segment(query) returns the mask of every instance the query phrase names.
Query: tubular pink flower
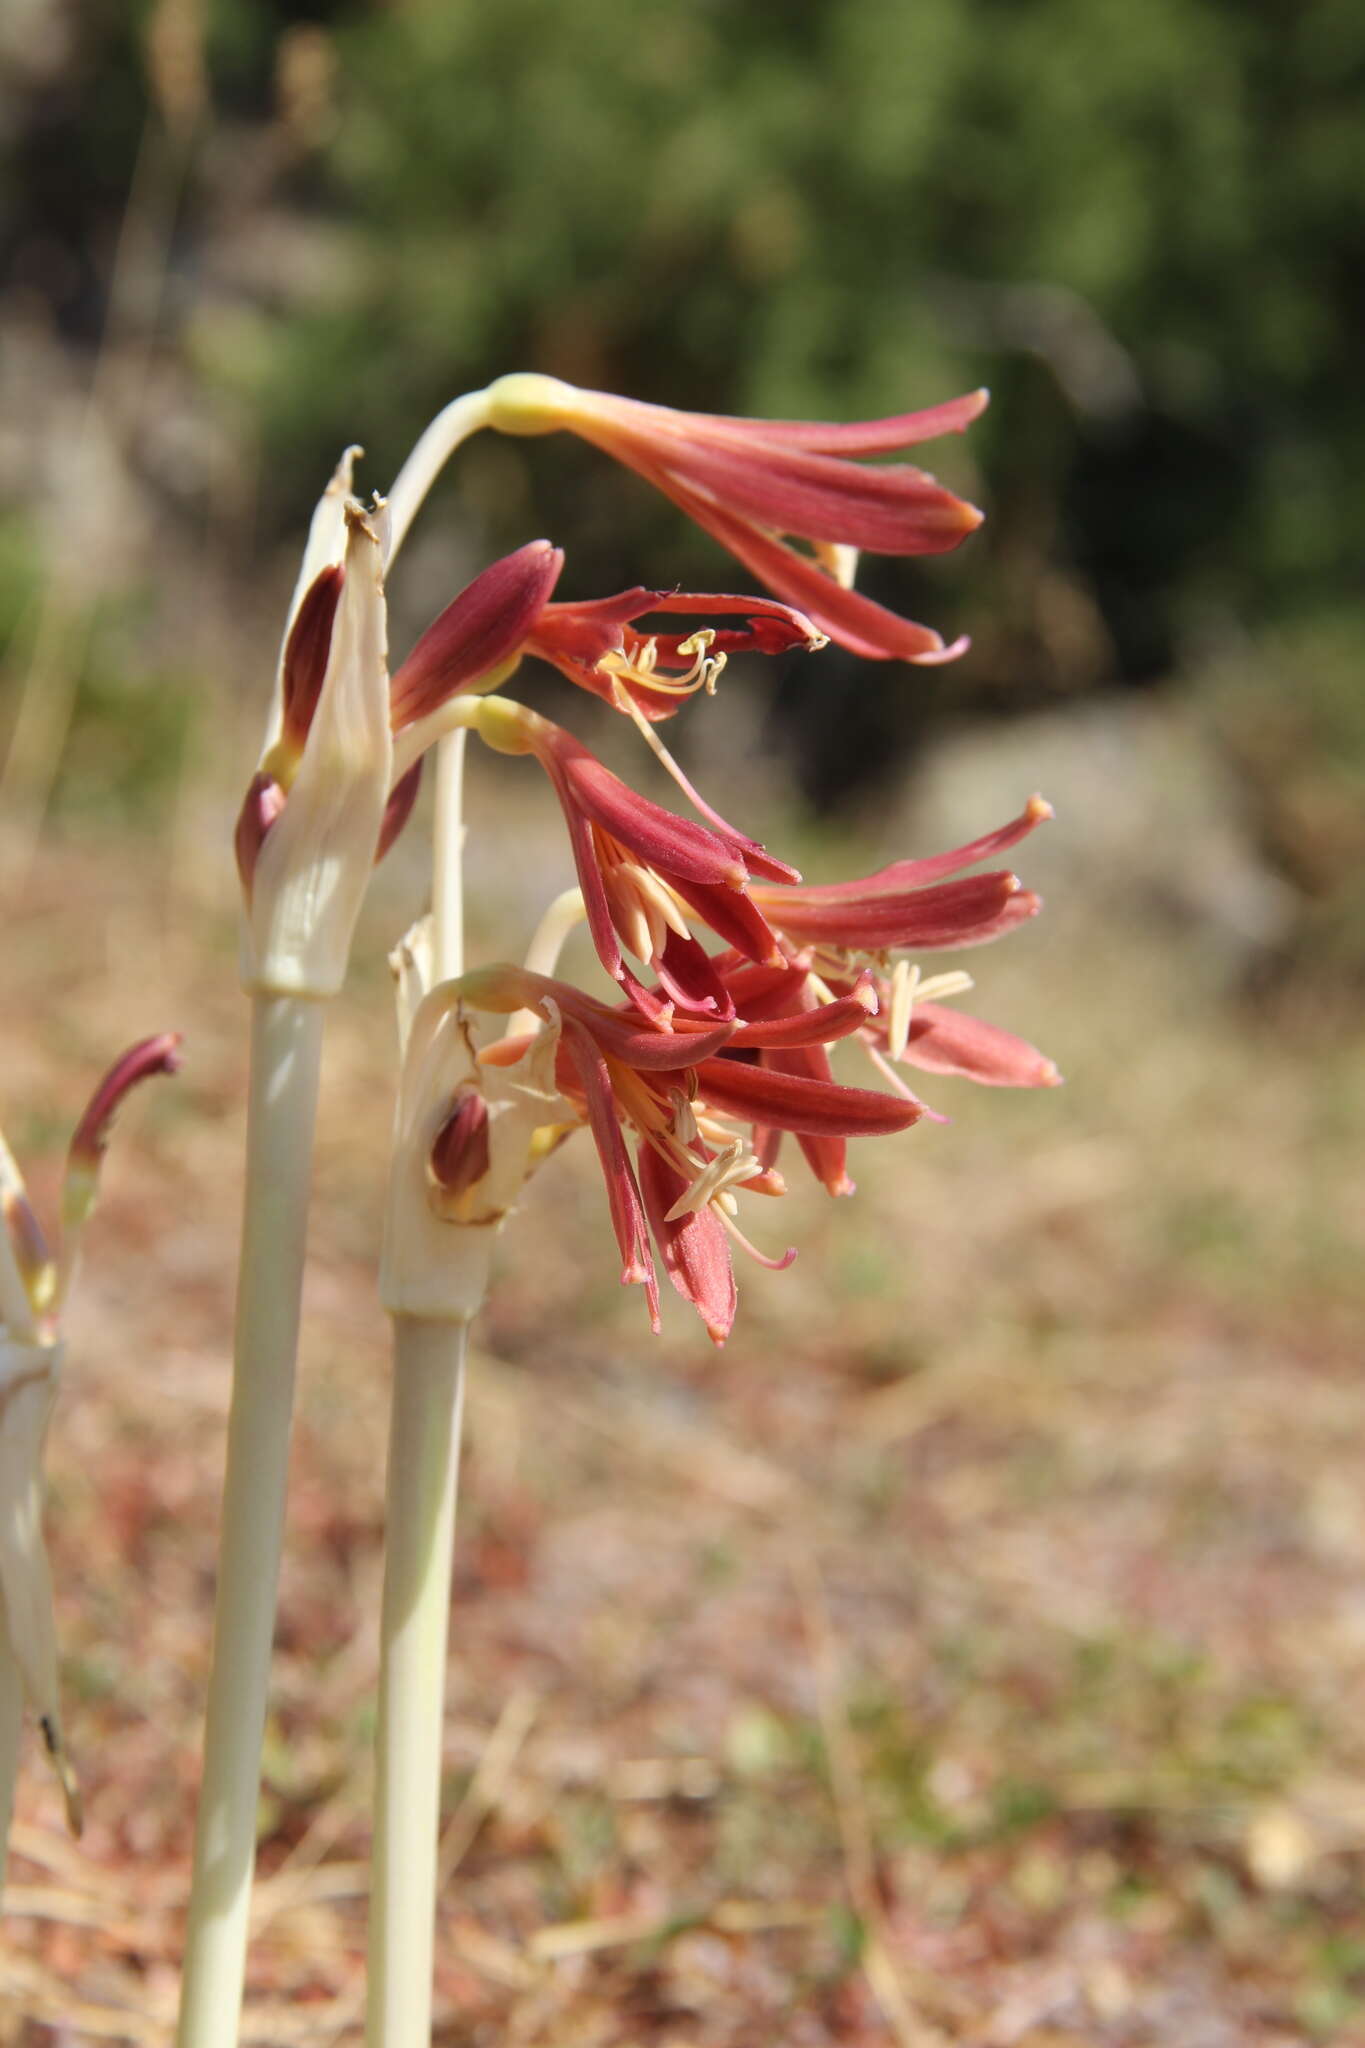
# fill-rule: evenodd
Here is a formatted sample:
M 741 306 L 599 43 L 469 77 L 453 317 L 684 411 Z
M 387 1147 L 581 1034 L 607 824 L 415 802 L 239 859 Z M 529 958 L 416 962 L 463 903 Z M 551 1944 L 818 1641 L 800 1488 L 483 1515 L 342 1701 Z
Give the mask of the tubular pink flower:
M 778 863 L 728 828 L 722 834 L 680 818 L 634 792 L 566 731 L 506 699 L 485 699 L 477 729 L 491 745 L 508 752 L 534 753 L 550 778 L 564 813 L 591 933 L 601 962 L 645 1013 L 666 1024 L 674 1010 L 722 1019 L 734 1014 L 708 954 L 691 933 L 690 911 L 731 947 L 754 960 L 779 960 L 775 938 L 747 891 L 750 869 L 762 862 L 770 873 Z M 659 995 L 649 991 L 625 962 L 625 949 L 650 966 L 660 985 Z
M 765 1265 L 783 1269 L 796 1253 L 772 1259 L 757 1251 L 737 1226 L 737 1193 L 780 1195 L 784 1185 L 745 1139 L 743 1126 L 756 1124 L 796 1135 L 831 1191 L 844 1192 L 843 1143 L 848 1136 L 902 1131 L 920 1118 L 921 1107 L 904 1097 L 844 1086 L 831 1077 L 823 1048 L 863 1029 L 876 1014 L 877 996 L 869 975 L 834 999 L 822 1002 L 806 988 L 812 979 L 802 967 L 756 967 L 730 956 L 718 962 L 748 1015 L 711 1026 L 680 1015 L 671 1031 L 660 1030 L 648 1011 L 630 1003 L 612 1009 L 565 983 L 504 965 L 463 976 L 460 998 L 472 1008 L 508 1014 L 527 1007 L 563 1024 L 555 1079 L 561 1092 L 593 1130 L 626 1279 L 646 1284 L 652 1319 L 657 1312 L 645 1219 L 674 1287 L 697 1308 L 715 1342 L 722 1343 L 733 1319 L 735 1294 L 729 1253 L 732 1242 Z M 503 1068 L 522 1060 L 533 1040 L 514 1036 L 484 1047 L 479 1063 Z M 631 1163 L 621 1126 L 630 1127 L 638 1141 L 638 1177 Z
M 517 657 L 540 620 L 563 567 L 564 551 L 538 539 L 487 566 L 423 632 L 390 684 L 391 725 L 395 735 L 438 710 L 453 694 L 492 674 Z
M 1055 1063 L 1026 1041 L 1005 1030 L 940 1003 L 927 1001 L 915 1003 L 901 1061 L 931 1073 L 970 1079 L 982 1085 L 1024 1088 L 1058 1086 L 1062 1080 Z M 886 1050 L 886 1019 L 884 1014 L 866 1026 L 868 1039 Z
M 146 1038 L 130 1048 L 111 1067 L 97 1085 L 71 1139 L 68 1155 L 68 1171 L 89 1174 L 97 1172 L 108 1144 L 116 1114 L 133 1086 L 155 1075 L 171 1075 L 179 1070 L 181 1035 L 171 1031 Z
M 619 709 L 624 696 L 643 717 L 654 723 L 672 716 L 697 691 L 711 691 L 729 653 L 741 650 L 775 655 L 797 646 L 817 650 L 827 639 L 802 613 L 771 599 L 636 588 L 609 599 L 547 605 L 526 644 L 526 651 L 554 665 L 571 680 Z M 701 618 L 745 615 L 744 626 L 726 628 L 694 627 L 685 633 L 639 631 L 635 622 L 652 612 Z
M 847 426 L 767 421 L 688 413 L 573 387 L 543 376 L 511 376 L 491 387 L 491 423 L 505 431 L 524 434 L 566 429 L 593 443 L 653 484 L 757 575 L 776 595 L 806 612 L 819 629 L 863 657 L 938 663 L 964 651 L 965 640 L 946 648 L 938 633 L 898 617 L 848 588 L 844 573 L 859 548 L 890 554 L 940 553 L 954 548 L 980 524 L 982 514 L 909 464 L 868 468 L 849 458 L 899 451 L 926 439 L 965 429 L 984 409 L 988 394 L 980 391 L 920 413 Z M 783 535 L 806 540 L 816 552 L 809 557 L 784 544 Z
M 915 890 L 879 892 L 825 899 L 818 888 L 777 892 L 761 885 L 753 890 L 754 899 L 773 924 L 798 945 L 811 944 L 855 952 L 878 952 L 894 948 L 949 950 L 985 943 L 1038 913 L 1042 899 L 1023 889 L 1016 875 L 999 871 Z
M 862 880 L 829 884 L 772 885 L 762 881 L 750 885 L 750 895 L 773 926 L 798 947 L 808 945 L 835 953 L 876 953 L 896 948 L 950 950 L 985 943 L 1037 914 L 1042 901 L 1005 870 L 954 880 L 940 879 L 1017 843 L 1054 814 L 1044 799 L 1034 796 L 1017 819 L 967 845 L 939 856 L 899 861 Z
M 686 1196 L 687 1180 L 653 1147 L 642 1141 L 637 1148 L 639 1182 L 645 1208 L 665 1269 L 676 1291 L 696 1308 L 714 1344 L 723 1345 L 731 1330 L 737 1306 L 737 1291 L 729 1240 L 725 1228 L 709 1204 L 674 1215 L 675 1206 Z

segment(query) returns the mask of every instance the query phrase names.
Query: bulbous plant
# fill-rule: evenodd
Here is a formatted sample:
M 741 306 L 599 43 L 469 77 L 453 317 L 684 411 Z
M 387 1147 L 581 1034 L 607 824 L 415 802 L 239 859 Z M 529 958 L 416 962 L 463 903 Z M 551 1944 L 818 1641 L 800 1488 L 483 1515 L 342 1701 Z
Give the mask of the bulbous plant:
M 859 550 L 932 554 L 958 545 L 981 515 L 916 467 L 861 462 L 969 425 L 985 394 L 887 420 L 843 426 L 692 416 L 518 374 L 455 401 L 425 431 L 386 499 L 357 500 L 349 450 L 315 514 L 284 638 L 267 741 L 242 807 L 236 842 L 244 895 L 243 978 L 254 1012 L 245 1223 L 218 1603 L 179 2048 L 226 2048 L 235 2040 L 243 1982 L 257 1784 L 280 1546 L 321 1017 L 342 983 L 367 872 L 409 818 L 426 750 L 437 747 L 431 911 L 396 953 L 401 1062 L 380 1287 L 394 1335 L 370 1941 L 369 2048 L 425 2048 L 429 2039 L 441 1728 L 461 1405 L 467 1331 L 485 1296 L 495 1241 L 527 1177 L 580 1127 L 592 1133 L 625 1283 L 641 1287 L 652 1326 L 660 1327 L 659 1268 L 722 1344 L 737 1312 L 734 1249 L 779 1270 L 797 1254 L 756 1246 L 740 1202 L 781 1196 L 780 1148 L 789 1137 L 830 1194 L 849 1195 L 848 1138 L 900 1131 L 933 1114 L 902 1078 L 902 1064 L 1008 1087 L 1052 1084 L 1056 1069 L 1031 1047 L 948 1006 L 971 982 L 958 969 L 927 976 L 906 954 L 961 949 L 1007 934 L 1040 907 L 1007 869 L 979 870 L 1051 815 L 1037 796 L 1008 824 L 949 854 L 898 862 L 865 880 L 814 884 L 712 810 L 674 761 L 657 728 L 695 697 L 714 693 L 730 652 L 817 651 L 830 638 L 869 658 L 943 663 L 964 648 L 867 600 L 853 587 Z M 483 570 L 388 673 L 384 585 L 422 498 L 459 442 L 482 427 L 527 437 L 565 430 L 595 444 L 667 494 L 767 585 L 767 596 L 635 588 L 605 599 L 557 600 L 563 552 L 536 540 Z M 463 748 L 470 731 L 494 751 L 535 761 L 561 808 L 579 883 L 550 903 L 523 963 L 465 966 L 460 881 Z M 631 720 L 696 815 L 681 816 L 634 791 L 574 737 L 506 692 L 525 657 L 544 660 Z M 556 975 L 562 940 L 582 920 L 618 996 L 604 1002 Z M 889 1091 L 835 1080 L 828 1052 L 844 1039 L 860 1046 Z
M 42 1523 L 42 1458 L 65 1355 L 63 1316 L 77 1268 L 85 1227 L 96 1203 L 101 1166 L 115 1115 L 132 1087 L 150 1075 L 174 1073 L 179 1064 L 177 1035 L 165 1034 L 140 1041 L 121 1056 L 100 1080 L 71 1138 L 61 1193 L 61 1228 L 56 1250 L 51 1249 L 12 1153 L 0 1133 L 0 1879 L 3 1869 L 25 1702 L 31 1706 L 63 1790 L 70 1827 L 80 1833 L 81 1807 L 77 1781 L 68 1756 L 60 1711 L 52 1585 Z

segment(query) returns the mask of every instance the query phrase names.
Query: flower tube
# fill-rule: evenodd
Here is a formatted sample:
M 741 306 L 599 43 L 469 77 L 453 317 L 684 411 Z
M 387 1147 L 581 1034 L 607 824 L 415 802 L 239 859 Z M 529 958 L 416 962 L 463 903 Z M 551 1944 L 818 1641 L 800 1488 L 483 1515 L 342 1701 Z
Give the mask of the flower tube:
M 502 431 L 522 435 L 567 430 L 593 443 L 662 491 L 784 601 L 802 610 L 820 631 L 862 657 L 932 664 L 953 659 L 966 648 L 965 638 L 948 646 L 934 630 L 901 618 L 851 588 L 859 550 L 907 556 L 952 550 L 981 523 L 982 513 L 910 465 L 865 467 L 855 458 L 898 451 L 969 425 L 985 409 L 987 394 L 982 390 L 920 412 L 850 425 L 768 421 L 682 412 L 604 393 L 581 390 L 553 378 L 523 373 L 500 378 L 488 391 L 488 422 Z M 809 542 L 810 555 L 785 544 L 783 534 Z

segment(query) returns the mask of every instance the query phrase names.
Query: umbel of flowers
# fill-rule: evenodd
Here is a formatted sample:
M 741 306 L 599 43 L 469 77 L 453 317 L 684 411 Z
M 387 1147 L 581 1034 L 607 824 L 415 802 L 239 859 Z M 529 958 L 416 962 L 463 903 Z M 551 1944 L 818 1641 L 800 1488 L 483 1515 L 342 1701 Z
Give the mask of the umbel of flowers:
M 984 392 L 886 420 L 837 426 L 690 415 L 519 374 L 455 401 L 424 433 L 386 499 L 357 497 L 349 449 L 316 510 L 283 638 L 266 740 L 241 808 L 235 843 L 243 894 L 242 981 L 254 1008 L 247 1198 L 215 1641 L 179 2048 L 231 2048 L 243 1986 L 258 1769 L 278 1563 L 322 1017 L 343 983 L 367 875 L 411 819 L 427 752 L 436 753 L 432 910 L 397 950 L 401 1064 L 379 1289 L 395 1333 L 371 1904 L 368 2048 L 427 2048 L 441 1717 L 465 1334 L 485 1295 L 494 1246 L 528 1176 L 581 1129 L 595 1146 L 622 1283 L 638 1287 L 657 1331 L 664 1276 L 721 1345 L 736 1320 L 735 1252 L 780 1271 L 797 1255 L 774 1222 L 792 1158 L 834 1196 L 850 1196 L 849 1139 L 904 1132 L 933 1112 L 904 1078 L 906 1068 L 1009 1088 L 1052 1085 L 1057 1072 L 1031 1045 L 954 1007 L 970 978 L 921 961 L 1004 937 L 1040 907 L 1001 858 L 1052 814 L 1036 796 L 1011 821 L 948 853 L 903 859 L 864 879 L 812 881 L 717 813 L 681 772 L 658 730 L 693 700 L 714 695 L 732 652 L 817 655 L 830 638 L 867 659 L 947 663 L 965 648 L 872 602 L 854 587 L 860 551 L 932 555 L 958 546 L 982 515 L 917 466 L 868 461 L 966 427 L 986 403 Z M 672 499 L 765 587 L 750 595 L 639 585 L 607 597 L 563 597 L 564 552 L 539 539 L 488 565 L 391 667 L 385 586 L 426 490 L 460 441 L 481 428 L 530 437 L 564 430 L 590 442 Z M 541 772 L 562 815 L 575 886 L 558 877 L 539 929 L 486 962 L 465 962 L 460 904 L 461 778 L 468 734 Z M 627 719 L 678 787 L 680 809 L 667 809 L 609 770 L 579 737 L 517 699 L 515 677 L 526 659 L 547 663 Z M 582 920 L 615 994 L 603 1000 L 558 973 L 562 940 Z M 864 1062 L 856 1080 L 834 1074 L 839 1048 Z

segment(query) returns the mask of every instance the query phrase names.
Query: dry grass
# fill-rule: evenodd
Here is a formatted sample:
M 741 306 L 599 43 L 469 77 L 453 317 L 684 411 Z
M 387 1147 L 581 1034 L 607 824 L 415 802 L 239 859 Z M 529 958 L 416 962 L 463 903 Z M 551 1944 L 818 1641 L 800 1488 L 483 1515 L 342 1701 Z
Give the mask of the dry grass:
M 602 1202 L 581 1142 L 550 1163 L 508 1239 L 473 1378 L 450 1679 L 447 1869 L 439 1928 L 438 2042 L 528 2048 L 732 2048 L 956 2042 L 987 2048 L 1365 2041 L 1365 1496 L 1360 1485 L 1363 1083 L 1346 1046 L 1273 1028 L 1236 1001 L 1195 935 L 1086 870 L 1087 898 L 1064 882 L 1078 846 L 1059 836 L 1047 856 L 1074 908 L 981 963 L 986 1012 L 1036 1033 L 1071 1077 L 1065 1093 L 1030 1099 L 934 1091 L 956 1121 L 868 1152 L 853 1205 L 797 1194 L 769 1230 L 803 1245 L 789 1275 L 746 1274 L 739 1334 L 716 1355 L 680 1305 L 658 1344 L 616 1282 Z M 22 1789 L 0 1983 L 0 2043 L 165 2042 L 173 2008 L 207 1656 L 241 1130 L 244 1025 L 231 980 L 228 877 L 209 871 L 208 909 L 158 855 L 87 844 L 53 854 L 7 922 L 2 1113 L 44 1189 L 80 1088 L 123 1039 L 173 1023 L 188 1034 L 186 1074 L 129 1113 L 94 1240 L 50 1455 L 69 1725 L 90 1814 L 85 1842 L 71 1845 L 36 1757 Z M 371 1284 L 391 1081 L 386 989 L 371 969 L 332 1033 L 266 1789 L 247 2038 L 264 2044 L 358 2042 L 385 1411 L 385 1334 Z M 519 867 L 480 878 L 526 925 L 547 822 L 519 842 Z M 407 880 L 395 877 L 375 913 L 369 955 L 392 933 Z

